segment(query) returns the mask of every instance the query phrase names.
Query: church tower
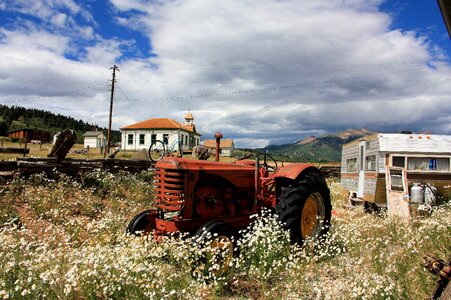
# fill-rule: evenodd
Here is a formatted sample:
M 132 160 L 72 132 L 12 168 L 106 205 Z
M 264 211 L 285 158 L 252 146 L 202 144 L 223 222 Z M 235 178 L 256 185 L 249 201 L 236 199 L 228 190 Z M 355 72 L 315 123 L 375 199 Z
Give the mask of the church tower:
M 193 116 L 190 111 L 189 109 L 189 112 L 185 114 L 184 118 L 186 122 L 185 125 L 186 126 L 192 126 L 194 125 L 193 120 L 194 120 Z

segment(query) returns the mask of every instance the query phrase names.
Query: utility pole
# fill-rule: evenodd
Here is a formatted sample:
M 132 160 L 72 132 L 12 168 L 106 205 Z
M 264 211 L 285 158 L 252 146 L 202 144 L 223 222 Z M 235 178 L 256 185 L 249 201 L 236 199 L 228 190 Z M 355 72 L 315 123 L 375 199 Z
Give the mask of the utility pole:
M 110 101 L 109 120 L 108 135 L 107 140 L 107 144 L 106 148 L 104 152 L 104 158 L 105 158 L 107 153 L 109 153 L 111 137 L 112 114 L 113 107 L 114 91 L 116 70 L 119 71 L 119 69 L 117 65 L 114 65 L 114 66 L 110 68 L 110 70 L 112 69 L 113 70 L 112 75 L 112 79 L 111 96 Z

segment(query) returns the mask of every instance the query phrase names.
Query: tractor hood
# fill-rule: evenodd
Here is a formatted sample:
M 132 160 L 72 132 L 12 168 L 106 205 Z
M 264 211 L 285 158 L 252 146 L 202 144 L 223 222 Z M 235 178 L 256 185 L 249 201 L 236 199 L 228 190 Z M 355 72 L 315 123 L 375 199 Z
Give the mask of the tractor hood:
M 224 162 L 208 161 L 191 159 L 172 157 L 166 157 L 156 163 L 156 168 L 174 169 L 183 170 L 206 170 L 204 171 L 213 170 L 232 170 L 255 171 L 255 164 L 252 164 L 248 161 L 240 161 L 228 163 L 229 162 Z

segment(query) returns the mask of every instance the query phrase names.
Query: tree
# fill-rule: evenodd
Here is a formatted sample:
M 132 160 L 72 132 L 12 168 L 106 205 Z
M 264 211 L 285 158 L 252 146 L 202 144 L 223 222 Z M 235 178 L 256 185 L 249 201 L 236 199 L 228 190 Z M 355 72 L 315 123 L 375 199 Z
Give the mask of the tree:
M 9 127 L 7 123 L 5 121 L 1 121 L 0 124 L 0 135 L 2 136 L 6 136 L 8 131 L 8 127 Z

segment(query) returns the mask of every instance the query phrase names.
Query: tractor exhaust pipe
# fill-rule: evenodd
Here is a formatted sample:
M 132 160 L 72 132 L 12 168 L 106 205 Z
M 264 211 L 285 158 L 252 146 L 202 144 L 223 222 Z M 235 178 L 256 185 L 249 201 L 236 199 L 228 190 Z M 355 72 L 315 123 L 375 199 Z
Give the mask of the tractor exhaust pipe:
M 215 161 L 219 162 L 220 146 L 220 139 L 224 137 L 223 136 L 220 132 L 218 132 L 215 134 L 216 144 L 216 150 Z

